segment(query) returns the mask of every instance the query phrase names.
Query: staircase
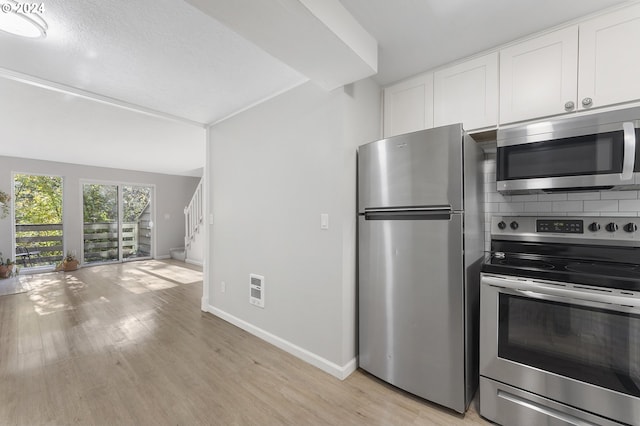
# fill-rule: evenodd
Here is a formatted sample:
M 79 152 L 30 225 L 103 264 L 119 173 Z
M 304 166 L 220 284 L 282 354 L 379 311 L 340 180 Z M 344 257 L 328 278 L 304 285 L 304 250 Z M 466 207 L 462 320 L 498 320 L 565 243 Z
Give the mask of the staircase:
M 188 205 L 184 210 L 185 218 L 185 236 L 184 261 L 201 265 L 203 261 L 204 227 L 204 214 L 203 183 L 202 178 L 197 186 L 191 199 Z
M 179 248 L 170 248 L 170 256 L 171 258 L 176 260 L 185 261 L 186 259 L 186 251 L 185 247 L 181 247 Z

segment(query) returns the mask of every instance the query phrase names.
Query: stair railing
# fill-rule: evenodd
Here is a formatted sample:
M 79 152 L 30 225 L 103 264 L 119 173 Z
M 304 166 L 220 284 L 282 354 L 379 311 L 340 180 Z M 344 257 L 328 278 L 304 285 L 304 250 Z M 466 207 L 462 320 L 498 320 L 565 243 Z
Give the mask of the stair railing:
M 197 234 L 203 221 L 203 183 L 201 179 L 197 186 L 191 199 L 188 205 L 184 210 L 185 218 L 185 246 L 186 248 L 190 247 L 191 243 Z

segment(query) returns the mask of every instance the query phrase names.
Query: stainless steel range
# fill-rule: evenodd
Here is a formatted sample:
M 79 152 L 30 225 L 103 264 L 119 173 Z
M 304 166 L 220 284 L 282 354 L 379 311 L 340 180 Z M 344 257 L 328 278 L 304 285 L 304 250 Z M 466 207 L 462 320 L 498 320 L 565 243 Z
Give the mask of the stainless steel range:
M 640 217 L 493 217 L 491 225 L 491 256 L 483 266 L 481 277 L 480 362 L 480 414 L 502 425 L 601 425 L 640 424 L 640 244 Z

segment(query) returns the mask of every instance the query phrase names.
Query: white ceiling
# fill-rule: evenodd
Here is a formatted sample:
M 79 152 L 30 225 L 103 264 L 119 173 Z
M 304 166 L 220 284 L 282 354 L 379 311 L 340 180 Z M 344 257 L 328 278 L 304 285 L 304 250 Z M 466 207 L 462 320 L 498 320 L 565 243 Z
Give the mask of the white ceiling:
M 241 36 L 228 28 L 241 28 L 225 17 L 215 20 L 216 7 L 207 8 L 207 14 L 183 0 L 46 0 L 44 16 L 50 26 L 46 39 L 24 39 L 0 32 L 0 100 L 0 155 L 34 158 L 183 175 L 199 175 L 204 162 L 204 125 L 221 119 L 311 79 L 323 86 L 310 66 L 301 66 L 299 52 L 288 56 L 281 53 L 294 48 L 291 37 L 279 50 L 272 42 L 267 48 L 260 37 L 275 29 L 272 20 L 255 18 L 250 0 L 208 0 L 210 4 L 231 4 L 239 11 L 252 16 L 250 31 L 240 31 Z M 613 0 L 340 0 L 343 6 L 378 43 L 378 73 L 374 78 L 384 85 L 563 22 L 624 1 Z M 299 2 L 305 5 L 331 3 L 335 10 L 342 7 L 337 0 L 259 0 L 289 11 Z M 307 42 L 301 36 L 294 49 L 303 53 Z M 188 0 L 192 3 L 208 3 L 203 0 Z M 300 15 L 291 14 L 290 19 L 300 19 Z

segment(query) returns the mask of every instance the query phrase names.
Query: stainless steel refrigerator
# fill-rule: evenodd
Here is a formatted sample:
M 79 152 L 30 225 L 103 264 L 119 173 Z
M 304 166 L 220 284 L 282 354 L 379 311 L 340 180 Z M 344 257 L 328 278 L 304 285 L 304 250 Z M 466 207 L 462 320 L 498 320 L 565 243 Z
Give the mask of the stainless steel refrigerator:
M 467 409 L 478 383 L 478 340 L 479 274 L 483 256 L 483 181 L 481 171 L 482 151 L 460 125 L 451 125 L 389 138 L 360 146 L 358 150 L 358 234 L 359 366 L 380 379 L 418 396 L 462 413 Z

